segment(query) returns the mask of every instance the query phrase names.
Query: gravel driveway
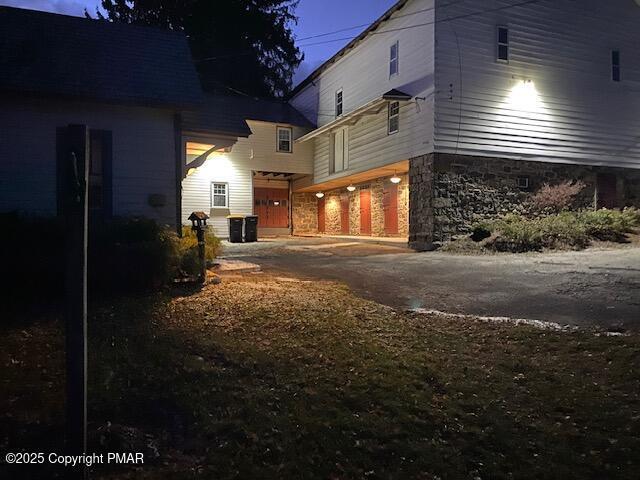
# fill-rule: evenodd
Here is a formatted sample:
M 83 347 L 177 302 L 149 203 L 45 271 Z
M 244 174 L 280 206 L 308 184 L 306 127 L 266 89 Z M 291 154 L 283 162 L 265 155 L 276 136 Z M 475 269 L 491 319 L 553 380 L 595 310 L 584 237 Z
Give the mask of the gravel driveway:
M 302 277 L 344 281 L 359 295 L 396 308 L 424 308 L 453 313 L 532 319 L 571 325 L 640 330 L 640 248 L 602 249 L 577 252 L 513 255 L 508 254 L 479 256 L 455 255 L 437 252 L 417 253 L 395 246 L 313 238 L 309 239 L 289 239 L 261 242 L 257 244 L 228 246 L 226 255 L 261 264 L 263 269 Z

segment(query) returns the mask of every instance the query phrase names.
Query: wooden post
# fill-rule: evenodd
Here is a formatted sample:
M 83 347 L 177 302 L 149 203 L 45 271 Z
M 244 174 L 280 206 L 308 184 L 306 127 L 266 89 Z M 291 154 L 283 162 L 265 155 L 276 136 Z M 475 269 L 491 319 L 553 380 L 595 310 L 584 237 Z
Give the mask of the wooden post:
M 63 149 L 59 150 L 61 165 L 61 193 L 63 197 L 63 213 L 65 224 L 65 257 L 66 261 L 65 282 L 66 376 L 66 448 L 68 454 L 79 455 L 86 452 L 87 398 L 87 232 L 88 210 L 87 201 L 89 161 L 89 131 L 85 125 L 70 125 L 65 132 Z M 66 473 L 72 473 L 72 478 L 84 478 L 85 468 L 73 468 Z
M 205 232 L 205 227 L 201 227 L 196 231 L 198 242 L 198 246 L 200 265 L 200 280 L 203 285 L 206 281 L 207 276 L 206 257 Z

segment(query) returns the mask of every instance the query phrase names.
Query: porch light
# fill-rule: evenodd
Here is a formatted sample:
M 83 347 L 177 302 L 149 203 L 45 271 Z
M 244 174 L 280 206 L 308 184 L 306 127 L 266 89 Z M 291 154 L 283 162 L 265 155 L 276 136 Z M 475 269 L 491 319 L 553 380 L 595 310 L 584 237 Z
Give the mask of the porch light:
M 394 174 L 394 176 L 390 178 L 391 183 L 396 184 L 397 184 L 401 183 L 402 179 L 398 176 Z
M 348 191 L 350 192 L 354 192 L 356 189 L 357 188 L 353 185 L 349 185 L 347 188 Z
M 320 199 L 324 197 L 326 195 L 322 192 L 317 192 L 316 195 L 316 197 Z

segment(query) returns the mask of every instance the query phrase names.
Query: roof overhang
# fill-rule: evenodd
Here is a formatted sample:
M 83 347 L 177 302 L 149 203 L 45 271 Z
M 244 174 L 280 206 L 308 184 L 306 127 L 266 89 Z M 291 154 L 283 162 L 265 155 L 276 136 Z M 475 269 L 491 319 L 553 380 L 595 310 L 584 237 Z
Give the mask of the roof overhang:
M 332 131 L 338 128 L 349 125 L 353 125 L 359 121 L 363 116 L 370 115 L 374 115 L 380 113 L 385 106 L 390 102 L 398 101 L 403 102 L 409 102 L 412 98 L 412 96 L 394 89 L 350 112 L 343 115 L 331 122 L 297 139 L 294 143 L 302 143 Z
M 308 182 L 301 182 L 292 186 L 295 193 L 312 192 L 326 192 L 338 189 L 345 188 L 350 185 L 355 185 L 362 184 L 384 177 L 390 177 L 394 175 L 406 174 L 409 170 L 409 160 L 402 161 L 359 172 L 355 172 L 349 175 L 324 181 L 316 184 L 308 184 Z

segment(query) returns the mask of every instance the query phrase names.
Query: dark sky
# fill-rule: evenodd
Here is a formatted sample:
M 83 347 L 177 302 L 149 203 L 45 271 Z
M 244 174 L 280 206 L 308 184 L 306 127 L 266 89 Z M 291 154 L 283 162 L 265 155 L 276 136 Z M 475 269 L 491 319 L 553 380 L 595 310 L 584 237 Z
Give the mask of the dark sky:
M 370 23 L 387 10 L 397 0 L 301 0 L 297 12 L 299 19 L 299 23 L 294 29 L 299 44 L 305 55 L 305 60 L 296 75 L 295 82 L 300 81 L 316 67 L 347 43 L 347 40 L 325 43 L 333 39 L 354 36 L 361 32 L 364 27 L 338 33 L 332 36 L 325 36 L 318 38 L 306 40 L 301 40 L 307 37 L 351 27 Z M 85 7 L 93 12 L 100 0 L 0 0 L 0 5 L 8 5 L 72 15 L 82 15 Z M 317 42 L 324 42 L 318 45 L 309 45 Z

